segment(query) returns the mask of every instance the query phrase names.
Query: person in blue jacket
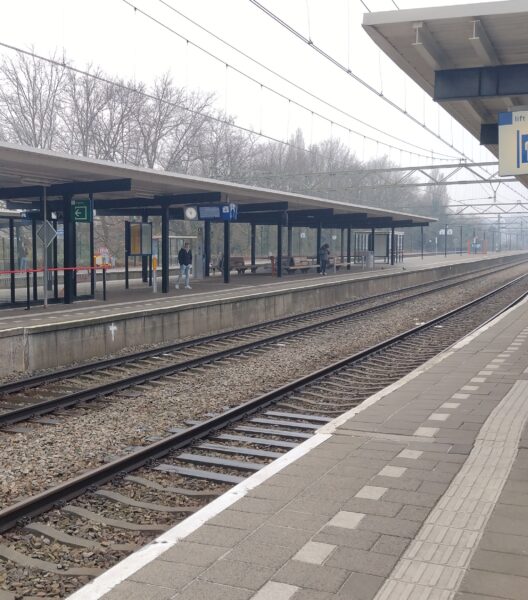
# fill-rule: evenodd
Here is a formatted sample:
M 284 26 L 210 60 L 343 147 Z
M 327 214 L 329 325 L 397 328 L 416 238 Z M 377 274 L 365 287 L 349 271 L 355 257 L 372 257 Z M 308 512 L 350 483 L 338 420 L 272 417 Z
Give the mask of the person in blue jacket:
M 178 254 L 178 261 L 180 266 L 180 270 L 176 284 L 176 289 L 180 289 L 179 288 L 180 281 L 183 275 L 186 289 L 192 289 L 189 283 L 189 279 L 190 271 L 192 264 L 192 252 L 190 246 L 187 241 L 180 250 Z

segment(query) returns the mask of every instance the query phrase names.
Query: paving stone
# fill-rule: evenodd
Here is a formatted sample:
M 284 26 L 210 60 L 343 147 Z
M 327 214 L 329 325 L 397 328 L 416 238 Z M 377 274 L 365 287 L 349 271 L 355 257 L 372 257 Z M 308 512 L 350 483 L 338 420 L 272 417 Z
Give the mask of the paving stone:
M 257 590 L 270 580 L 276 569 L 260 565 L 253 564 L 248 569 L 248 563 L 226 559 L 221 559 L 201 574 L 200 578 L 212 582 L 239 588 Z
M 291 559 L 294 560 L 307 563 L 320 565 L 324 563 L 331 553 L 336 549 L 335 545 L 312 541 L 308 541 Z
M 101 598 L 101 600 L 144 600 L 147 598 L 150 600 L 168 600 L 174 598 L 175 590 L 129 581 L 124 581 L 115 587 Z
M 337 592 L 349 575 L 349 571 L 324 565 L 316 565 L 303 563 L 295 561 L 289 561 L 285 566 L 276 573 L 273 578 L 274 580 L 304 588 L 328 592 Z
M 401 459 L 406 459 L 417 460 L 423 453 L 423 451 L 414 450 L 408 449 L 403 449 L 396 457 L 396 458 Z
M 396 451 L 393 449 L 380 449 L 375 447 L 369 446 L 364 446 L 354 452 L 352 456 L 356 458 L 377 459 L 386 462 L 384 463 L 391 461 L 396 455 Z
M 278 568 L 285 564 L 292 556 L 296 552 L 296 548 L 289 548 L 281 546 L 267 544 L 260 541 L 243 541 L 224 557 L 230 560 L 260 565 L 262 566 Z
M 247 536 L 248 532 L 244 530 L 205 524 L 187 537 L 185 541 L 200 543 L 208 545 L 208 544 L 219 547 L 231 548 Z
M 404 506 L 397 516 L 402 519 L 414 521 L 421 523 L 425 521 L 431 510 L 429 507 L 421 507 L 413 505 Z
M 471 564 L 471 568 L 487 571 L 528 577 L 528 556 L 523 556 L 514 554 L 483 550 L 477 550 L 472 559 Z
M 355 497 L 358 498 L 365 499 L 378 500 L 384 495 L 388 488 L 379 487 L 371 486 L 365 486 L 360 489 L 357 493 Z
M 528 578 L 488 572 L 475 569 L 471 569 L 466 574 L 461 584 L 460 589 L 461 592 L 469 592 L 475 594 L 480 598 L 486 595 L 497 596 L 500 598 L 507 598 L 511 600 L 526 600 L 526 595 L 528 587 Z
M 418 489 L 422 483 L 422 481 L 417 479 L 412 479 L 405 476 L 400 478 L 388 477 L 377 475 L 370 480 L 369 483 L 371 485 L 396 489 L 407 490 L 414 491 Z
M 352 571 L 385 577 L 391 572 L 397 561 L 397 556 L 386 554 L 378 554 L 372 551 L 370 552 L 357 549 L 347 548 L 338 548 L 328 559 L 325 564 L 327 566 L 340 568 Z
M 421 484 L 417 490 L 418 493 L 423 494 L 421 493 L 428 494 L 439 496 L 443 495 L 450 485 L 447 483 L 439 483 L 426 481 Z
M 274 499 L 276 500 L 256 498 L 246 496 L 232 505 L 231 509 L 235 511 L 239 511 L 251 513 L 266 514 L 273 514 L 288 503 L 288 499 Z
M 403 552 L 409 543 L 409 539 L 395 536 L 385 535 L 381 535 L 380 537 L 371 549 L 371 552 L 376 553 L 393 555 L 399 557 Z
M 354 497 L 343 505 L 343 509 L 349 511 L 390 517 L 395 516 L 399 513 L 402 507 L 402 504 L 391 502 L 386 502 L 384 499 L 375 501 Z
M 328 522 L 328 515 L 317 515 L 301 512 L 284 509 L 271 517 L 268 521 L 271 524 L 305 530 L 307 531 L 316 532 Z
M 297 498 L 288 504 L 287 509 L 298 512 L 304 512 L 310 514 L 331 516 L 338 512 L 342 506 L 342 502 L 329 500 L 322 503 L 320 499 L 302 497 L 304 498 Z
M 528 537 L 524 536 L 501 533 L 497 533 L 487 530 L 486 530 L 481 540 L 479 548 L 486 550 L 516 554 L 521 554 L 528 555 Z
M 430 471 L 424 470 L 417 468 L 412 469 L 408 469 L 406 475 L 409 478 L 438 483 L 449 483 L 453 478 L 453 474 L 445 471 L 435 470 Z
M 258 514 L 245 512 L 231 509 L 228 509 L 223 511 L 208 522 L 211 525 L 215 525 L 245 530 L 254 529 L 261 525 L 269 517 L 265 514 Z
M 366 550 L 370 549 L 379 538 L 381 534 L 367 531 L 351 530 L 333 527 L 326 527 L 313 537 L 313 540 L 345 547 L 356 548 Z
M 199 544 L 185 541 L 181 541 L 160 556 L 160 560 L 166 561 L 206 567 L 225 554 L 227 550 L 223 547 L 219 547 L 203 544 Z
M 335 600 L 335 595 L 324 592 L 321 592 L 313 590 L 302 589 L 297 591 L 292 598 L 292 600 Z M 275 598 L 272 600 L 276 600 Z
M 435 469 L 438 463 L 435 461 L 426 460 L 422 459 L 420 460 L 409 458 L 402 458 L 398 456 L 391 461 L 395 466 L 404 467 L 408 469 L 432 470 Z
M 267 526 L 259 529 L 249 536 L 246 541 L 263 543 L 272 545 L 283 546 L 287 548 L 291 548 L 298 549 L 310 539 L 311 533 L 303 530 L 274 526 Z
M 457 593 L 454 598 L 454 600 L 503 600 L 505 599 L 494 596 L 482 595 L 481 594 L 477 595 L 469 593 Z
M 132 581 L 154 585 L 158 585 L 161 581 L 164 587 L 176 590 L 180 590 L 194 579 L 199 574 L 204 570 L 199 566 L 183 564 L 177 564 L 158 559 L 151 562 L 128 577 Z
M 279 500 L 285 499 L 286 500 L 290 500 L 299 495 L 299 490 L 298 486 L 290 488 L 283 486 L 274 485 L 274 477 L 270 481 L 260 485 L 250 491 L 251 497 L 264 499 Z
M 291 600 L 299 590 L 298 586 L 293 586 L 286 584 L 273 581 L 270 581 L 263 586 L 251 600 Z
M 511 505 L 507 505 L 497 504 L 487 525 L 488 530 L 507 534 L 528 536 L 528 508 Z
M 420 524 L 416 522 L 395 518 L 391 518 L 379 516 L 366 515 L 358 525 L 358 529 L 377 532 L 381 534 L 395 535 L 395 536 L 411 538 L 416 534 L 420 527 Z
M 347 511 L 340 511 L 329 521 L 327 525 L 333 527 L 339 527 L 347 529 L 355 529 L 363 519 L 366 515 L 362 513 Z
M 352 572 L 346 581 L 336 597 L 337 600 L 371 600 L 373 599 L 384 582 L 384 578 L 363 573 Z
M 438 501 L 440 495 L 429 494 L 411 491 L 396 490 L 392 489 L 386 493 L 384 499 L 388 502 L 393 502 L 398 503 L 401 505 L 415 505 L 419 507 L 433 507 Z
M 519 493 L 515 492 L 507 492 L 503 491 L 500 497 L 500 504 L 509 504 L 521 506 L 528 506 L 528 494 Z
M 249 600 L 254 594 L 253 590 L 243 589 L 221 585 L 204 581 L 195 581 L 184 590 L 171 598 L 174 600 Z M 140 600 L 151 600 L 151 596 L 143 596 Z M 125 600 L 133 600 L 131 599 L 122 599 Z

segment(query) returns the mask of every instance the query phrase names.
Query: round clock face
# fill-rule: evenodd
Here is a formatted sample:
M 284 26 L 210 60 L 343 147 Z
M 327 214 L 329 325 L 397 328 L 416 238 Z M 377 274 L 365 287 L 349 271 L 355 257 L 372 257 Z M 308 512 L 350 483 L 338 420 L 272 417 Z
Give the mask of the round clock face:
M 189 206 L 185 208 L 185 215 L 186 219 L 193 220 L 195 220 L 198 216 L 196 207 L 191 206 Z

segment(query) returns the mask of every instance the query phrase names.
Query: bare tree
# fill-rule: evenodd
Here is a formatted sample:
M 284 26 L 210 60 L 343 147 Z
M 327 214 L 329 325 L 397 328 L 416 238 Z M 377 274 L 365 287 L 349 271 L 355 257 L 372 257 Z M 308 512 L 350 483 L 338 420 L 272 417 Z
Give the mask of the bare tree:
M 64 58 L 52 57 L 55 62 L 47 64 L 35 57 L 19 53 L 13 58 L 4 58 L 0 64 L 0 117 L 4 130 L 4 135 L 11 141 L 36 147 L 49 149 L 53 148 L 60 131 L 61 122 L 60 113 L 63 100 L 63 84 L 66 70 L 59 62 L 64 64 Z
M 65 110 L 64 125 L 64 138 L 65 150 L 72 154 L 79 154 L 83 156 L 90 156 L 95 154 L 96 141 L 95 134 L 98 122 L 106 106 L 108 94 L 107 85 L 102 79 L 103 74 L 99 68 L 93 68 L 90 64 L 86 70 L 86 74 L 82 74 L 72 71 L 67 72 L 65 82 L 64 106 Z

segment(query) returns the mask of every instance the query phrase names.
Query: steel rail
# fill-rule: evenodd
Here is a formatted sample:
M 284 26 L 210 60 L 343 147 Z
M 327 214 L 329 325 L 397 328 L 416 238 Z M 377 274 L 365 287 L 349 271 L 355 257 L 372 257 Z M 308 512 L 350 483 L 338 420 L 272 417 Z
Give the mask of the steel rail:
M 41 514 L 54 506 L 78 496 L 93 486 L 98 486 L 121 474 L 132 471 L 175 450 L 179 449 L 196 441 L 275 402 L 285 395 L 304 386 L 363 359 L 437 324 L 491 298 L 528 276 L 523 275 L 477 299 L 445 313 L 429 321 L 334 363 L 231 409 L 218 416 L 213 417 L 182 432 L 169 436 L 146 447 L 126 455 L 81 475 L 61 483 L 32 497 L 0 510 L 0 532 L 4 532 L 12 527 L 19 521 Z M 478 326 L 480 327 L 528 296 L 528 290 Z
M 233 330 L 225 331 L 194 339 L 170 344 L 117 357 L 95 361 L 49 373 L 45 373 L 2 384 L 0 384 L 0 395 L 8 394 L 32 388 L 42 384 L 46 384 L 93 372 L 105 368 L 118 366 L 171 352 L 175 352 L 194 347 L 198 345 L 258 331 L 270 326 L 280 325 L 288 322 L 292 323 L 327 312 L 333 312 L 344 309 L 369 300 L 378 299 L 398 293 L 402 293 L 433 285 L 438 282 L 431 281 L 376 295 L 345 302 L 337 305 L 318 309 L 296 315 L 292 315 L 273 320 L 267 321 Z M 470 275 L 477 277 L 488 271 L 492 274 L 517 266 L 522 263 L 524 258 L 506 265 L 502 265 L 497 269 L 486 267 L 472 271 L 466 274 L 451 275 L 440 280 L 440 283 Z
M 176 364 L 167 365 L 129 376 L 104 384 L 74 392 L 11 410 L 0 414 L 0 426 L 10 425 L 37 416 L 49 413 L 60 408 L 67 408 L 82 402 L 86 402 L 138 385 L 199 366 L 216 361 L 251 350 L 276 343 L 287 338 L 308 333 L 317 329 L 352 319 L 360 318 L 373 313 L 393 307 L 403 302 L 414 299 L 459 285 L 461 281 L 456 281 L 442 287 L 424 291 L 409 297 L 400 298 L 384 304 L 360 310 L 348 315 L 342 315 L 307 325 L 296 329 L 283 332 L 241 344 L 202 356 L 186 360 Z M 277 323 L 273 320 L 271 324 Z

